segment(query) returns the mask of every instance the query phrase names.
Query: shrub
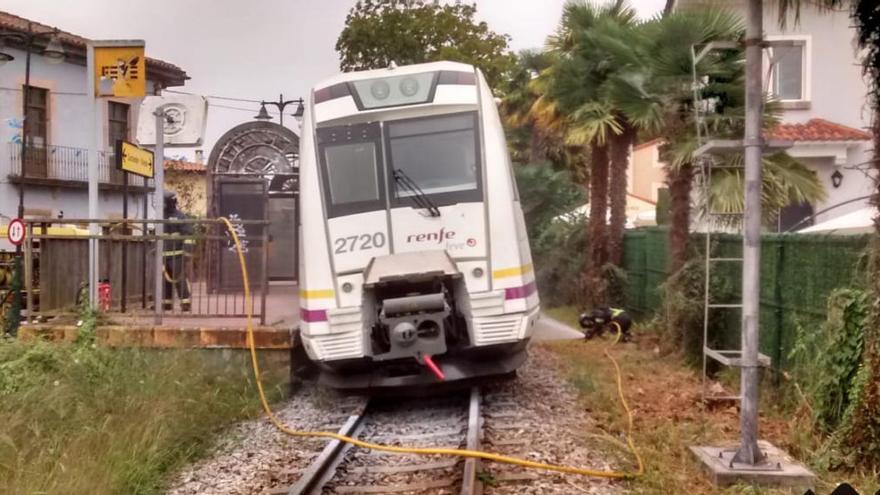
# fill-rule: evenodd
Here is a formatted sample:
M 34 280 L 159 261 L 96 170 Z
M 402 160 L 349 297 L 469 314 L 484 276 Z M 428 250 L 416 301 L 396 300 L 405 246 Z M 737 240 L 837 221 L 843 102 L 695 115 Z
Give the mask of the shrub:
M 866 321 L 868 315 L 867 296 L 864 291 L 853 289 L 837 289 L 829 296 L 826 321 L 818 331 L 799 328 L 797 342 L 790 355 L 798 362 L 796 368 L 799 381 L 805 386 L 810 397 L 815 423 L 826 432 L 832 431 L 839 426 L 855 394 L 854 387 L 862 359 Z
M 704 317 L 705 258 L 691 258 L 679 271 L 668 277 L 661 287 L 662 301 L 659 311 L 650 325 L 661 335 L 663 346 L 668 353 L 682 351 L 687 359 L 695 361 L 702 356 Z M 712 301 L 720 302 L 729 300 L 734 292 L 733 287 L 729 280 L 723 277 L 712 277 L 710 291 Z M 715 347 L 719 344 L 713 337 L 725 334 L 724 328 L 729 324 L 723 311 L 711 311 L 709 325 L 712 331 L 708 345 Z
M 556 170 L 549 164 L 530 164 L 516 167 L 516 179 L 530 241 L 537 281 L 542 299 L 547 305 L 554 306 L 576 303 L 583 291 L 580 282 L 587 250 L 586 226 L 583 215 L 574 215 L 566 219 L 559 218 L 562 214 L 570 212 L 584 202 L 582 189 L 572 181 L 570 174 L 566 171 Z

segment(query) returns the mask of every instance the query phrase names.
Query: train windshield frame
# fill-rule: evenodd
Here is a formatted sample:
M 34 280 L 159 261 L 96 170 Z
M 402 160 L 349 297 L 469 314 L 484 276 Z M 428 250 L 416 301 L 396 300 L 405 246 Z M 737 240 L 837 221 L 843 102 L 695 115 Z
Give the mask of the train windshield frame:
M 401 170 L 435 206 L 483 201 L 482 155 L 481 150 L 478 111 L 469 111 L 429 116 L 320 128 L 316 129 L 322 188 L 328 218 L 415 205 L 413 198 L 415 192 L 399 186 L 394 177 L 394 170 Z M 386 199 L 390 190 L 390 201 Z
M 317 130 L 319 156 L 323 193 L 329 218 L 371 211 L 382 210 L 386 208 L 385 166 L 382 154 L 382 145 L 380 124 L 372 123 L 322 128 Z
M 400 187 L 394 182 L 393 171 L 400 170 L 436 205 L 441 206 L 466 202 L 479 202 L 483 200 L 482 169 L 478 114 L 476 111 L 443 114 L 426 117 L 384 121 L 388 190 L 395 192 L 391 195 L 392 207 L 411 206 L 415 192 Z

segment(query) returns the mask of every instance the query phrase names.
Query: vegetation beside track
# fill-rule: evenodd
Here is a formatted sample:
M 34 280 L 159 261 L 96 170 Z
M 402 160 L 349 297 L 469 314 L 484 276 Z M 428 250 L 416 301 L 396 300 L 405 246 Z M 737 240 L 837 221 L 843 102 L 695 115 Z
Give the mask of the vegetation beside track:
M 739 428 L 739 413 L 735 407 L 706 408 L 700 404 L 700 373 L 688 366 L 683 358 L 660 354 L 658 340 L 651 335 L 640 334 L 637 328 L 638 343 L 620 345 L 612 351 L 622 367 L 625 394 L 634 412 L 635 425 L 633 437 L 646 462 L 646 476 L 631 482 L 632 492 L 649 494 L 674 493 L 708 494 L 719 493 L 707 480 L 688 448 L 692 445 L 730 443 L 736 444 Z M 544 344 L 563 358 L 566 375 L 579 391 L 583 406 L 595 417 L 600 428 L 615 437 L 604 443 L 608 455 L 620 460 L 621 464 L 629 463 L 629 455 L 620 443 L 618 433 L 625 430 L 625 417 L 617 400 L 614 370 L 602 353 L 603 348 L 611 341 L 607 339 L 573 344 L 568 342 Z M 808 417 L 798 413 L 797 405 L 779 400 L 770 384 L 764 387 L 760 433 L 761 437 L 795 454 L 813 468 L 821 478 L 817 493 L 829 493 L 837 483 L 847 481 L 863 493 L 873 493 L 880 488 L 880 483 L 874 474 L 827 470 L 820 455 L 811 456 L 820 440 Z M 789 491 L 736 486 L 721 492 L 727 494 L 801 494 Z M 548 314 L 571 325 L 576 325 L 577 311 L 570 307 L 548 309 Z
M 165 476 L 176 468 L 199 457 L 210 446 L 213 432 L 235 421 L 256 416 L 260 411 L 247 354 L 209 350 L 170 350 L 114 349 L 95 346 L 86 338 L 72 345 L 0 340 L 0 493 L 19 494 L 47 493 L 84 494 L 145 494 L 161 492 Z M 275 399 L 283 395 L 281 371 L 274 376 L 270 371 L 264 379 Z

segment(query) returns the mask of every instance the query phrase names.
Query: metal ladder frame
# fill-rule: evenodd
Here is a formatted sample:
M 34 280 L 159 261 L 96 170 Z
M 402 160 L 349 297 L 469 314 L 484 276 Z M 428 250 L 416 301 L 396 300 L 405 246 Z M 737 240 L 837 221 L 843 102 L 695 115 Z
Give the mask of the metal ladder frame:
M 743 257 L 712 257 L 712 219 L 719 216 L 743 216 L 743 213 L 717 213 L 712 211 L 711 198 L 711 182 L 714 162 L 713 154 L 737 152 L 743 149 L 743 141 L 727 139 L 721 140 L 706 140 L 703 132 L 704 120 L 701 110 L 701 84 L 697 72 L 697 66 L 701 59 L 714 50 L 723 50 L 740 49 L 739 43 L 734 42 L 713 42 L 702 46 L 698 53 L 696 44 L 691 47 L 695 123 L 698 148 L 694 155 L 697 160 L 704 156 L 703 165 L 700 169 L 702 177 L 704 199 L 706 203 L 706 214 L 704 286 L 704 320 L 703 324 L 701 396 L 703 401 L 741 400 L 741 395 L 709 395 L 708 390 L 708 360 L 712 359 L 726 366 L 742 367 L 742 349 L 713 349 L 708 345 L 710 313 L 714 309 L 742 309 L 742 304 L 718 303 L 711 303 L 711 280 L 712 268 L 715 263 L 742 263 Z M 759 352 L 759 364 L 768 368 L 771 364 L 771 358 Z M 769 143 L 768 148 L 784 148 L 791 145 L 786 143 Z M 742 167 L 720 167 L 724 168 L 744 168 Z

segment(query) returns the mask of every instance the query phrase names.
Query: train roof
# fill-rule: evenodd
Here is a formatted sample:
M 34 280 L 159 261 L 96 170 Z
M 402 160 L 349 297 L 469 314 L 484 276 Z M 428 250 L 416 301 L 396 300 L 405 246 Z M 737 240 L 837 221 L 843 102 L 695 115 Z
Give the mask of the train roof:
M 331 86 L 335 84 L 346 82 L 398 75 L 412 74 L 444 70 L 449 71 L 470 72 L 474 72 L 475 68 L 471 65 L 458 62 L 444 61 L 426 63 L 369 70 L 342 73 L 332 77 L 323 80 L 315 85 L 313 89 L 319 89 Z

